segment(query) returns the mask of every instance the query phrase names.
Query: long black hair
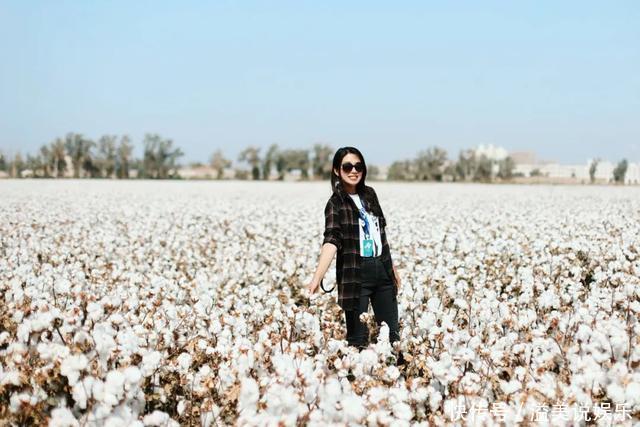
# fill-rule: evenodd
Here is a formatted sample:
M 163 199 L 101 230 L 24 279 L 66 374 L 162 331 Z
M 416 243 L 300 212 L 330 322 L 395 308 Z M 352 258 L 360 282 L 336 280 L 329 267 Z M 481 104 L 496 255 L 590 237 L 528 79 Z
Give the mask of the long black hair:
M 365 181 L 367 174 L 367 166 L 363 155 L 357 148 L 348 146 L 339 148 L 334 155 L 331 174 L 331 187 L 333 192 L 339 192 L 346 193 L 341 176 L 340 177 L 342 160 L 348 154 L 354 154 L 359 157 L 363 165 L 362 177 L 356 186 L 356 191 L 359 196 L 364 199 L 368 209 L 376 216 L 382 216 L 381 209 L 376 200 L 372 192 L 367 190 L 367 186 L 365 185 Z M 338 170 L 338 175 L 335 174 L 334 170 Z

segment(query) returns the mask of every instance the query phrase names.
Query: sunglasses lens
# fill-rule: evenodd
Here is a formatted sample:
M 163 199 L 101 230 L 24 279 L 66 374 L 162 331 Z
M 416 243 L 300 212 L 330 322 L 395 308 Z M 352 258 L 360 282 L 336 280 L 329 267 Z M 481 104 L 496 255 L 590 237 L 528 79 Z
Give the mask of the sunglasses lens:
M 349 173 L 353 169 L 354 165 L 350 163 L 345 163 L 341 165 L 344 172 Z
M 354 168 L 358 172 L 362 172 L 364 169 L 362 162 L 357 162 L 359 163 L 353 164 L 348 162 L 343 164 L 342 165 L 342 170 L 347 173 L 351 172 Z

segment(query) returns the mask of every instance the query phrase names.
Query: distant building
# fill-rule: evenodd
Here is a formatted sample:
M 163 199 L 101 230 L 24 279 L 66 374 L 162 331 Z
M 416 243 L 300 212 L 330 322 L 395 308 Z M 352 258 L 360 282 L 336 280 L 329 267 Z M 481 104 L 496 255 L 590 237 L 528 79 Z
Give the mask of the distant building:
M 589 172 L 592 160 L 590 158 L 585 164 L 568 164 L 550 163 L 516 164 L 513 174 L 529 177 L 535 176 L 537 170 L 537 175 L 545 178 L 554 179 L 564 182 L 586 183 L 590 182 L 591 178 Z M 594 177 L 595 182 L 600 183 L 607 183 L 614 182 L 613 172 L 618 164 L 608 161 L 600 161 L 597 165 Z M 624 184 L 640 184 L 640 163 L 629 163 L 625 176 Z
M 522 151 L 518 152 L 512 152 L 508 154 L 513 160 L 516 165 L 521 164 L 537 164 L 536 154 L 534 152 L 526 151 Z
M 498 161 L 505 159 L 509 154 L 507 150 L 501 147 L 495 146 L 491 144 L 486 145 L 480 144 L 475 150 L 476 155 L 479 156 L 484 154 L 488 159 Z

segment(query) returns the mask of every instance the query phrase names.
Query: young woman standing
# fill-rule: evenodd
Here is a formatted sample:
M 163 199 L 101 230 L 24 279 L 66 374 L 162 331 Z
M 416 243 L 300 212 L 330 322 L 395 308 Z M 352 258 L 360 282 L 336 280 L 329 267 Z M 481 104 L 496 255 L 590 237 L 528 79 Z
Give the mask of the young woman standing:
M 325 224 L 324 239 L 317 268 L 313 277 L 307 288 L 310 294 L 316 292 L 336 253 L 336 279 L 338 286 L 338 303 L 344 311 L 348 344 L 361 349 L 367 345 L 369 332 L 367 326 L 359 320 L 360 314 L 368 311 L 369 300 L 371 301 L 376 321 L 379 326 L 384 320 L 389 327 L 389 339 L 391 343 L 399 340 L 397 293 L 400 286 L 400 280 L 392 260 L 385 232 L 386 222 L 375 191 L 369 186 L 365 185 L 367 170 L 364 158 L 359 150 L 353 147 L 344 147 L 337 150 L 334 156 L 331 181 L 332 193 L 325 207 Z

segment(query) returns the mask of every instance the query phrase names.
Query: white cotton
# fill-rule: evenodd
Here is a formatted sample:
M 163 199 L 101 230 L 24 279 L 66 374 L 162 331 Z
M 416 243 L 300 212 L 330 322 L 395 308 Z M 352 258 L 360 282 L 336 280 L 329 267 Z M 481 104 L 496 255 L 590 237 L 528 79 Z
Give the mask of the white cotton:
M 38 398 L 36 396 L 26 393 L 15 393 L 11 395 L 9 409 L 11 413 L 15 413 L 19 411 L 22 404 L 25 404 L 33 406 L 38 402 Z
M 104 397 L 102 400 L 107 404 L 114 406 L 118 404 L 123 397 L 124 391 L 125 376 L 122 372 L 115 370 L 107 372 L 106 379 L 104 382 Z
M 625 389 L 616 383 L 612 383 L 607 386 L 606 391 L 607 395 L 611 398 L 612 403 L 625 403 Z
M 158 410 L 154 410 L 151 414 L 144 416 L 143 421 L 145 426 L 163 426 L 167 424 L 171 417 L 166 413 Z
M 80 425 L 69 409 L 65 407 L 59 407 L 51 410 L 51 417 L 49 421 L 49 427 L 75 427 Z
M 403 402 L 398 402 L 393 405 L 392 411 L 394 416 L 401 420 L 408 421 L 413 417 L 413 413 L 410 406 Z
M 259 397 L 259 388 L 257 382 L 252 378 L 248 377 L 241 380 L 241 385 L 240 394 L 238 400 L 238 409 L 243 415 L 247 414 L 251 415 L 256 413 L 257 409 L 257 405 Z
M 137 384 L 141 381 L 142 377 L 142 375 L 141 370 L 134 366 L 130 366 L 126 368 L 125 369 L 123 373 L 124 374 L 126 383 L 131 384 Z
M 20 373 L 17 371 L 10 371 L 4 372 L 0 371 L 0 386 L 12 385 L 16 386 L 20 386 L 22 382 L 20 378 Z
M 62 362 L 60 369 L 61 374 L 67 377 L 69 385 L 73 387 L 78 380 L 81 371 L 85 369 L 88 364 L 88 360 L 84 354 L 75 355 L 67 356 Z
M 192 356 L 188 353 L 185 352 L 180 354 L 177 359 L 177 363 L 179 368 L 181 372 L 185 372 L 188 371 L 192 361 Z
M 79 381 L 75 384 L 72 389 L 72 396 L 78 407 L 82 409 L 86 409 L 87 405 L 87 400 L 92 397 L 93 391 L 93 385 L 95 381 L 95 377 L 88 376 Z
M 396 366 L 392 365 L 385 369 L 385 378 L 389 381 L 396 381 L 400 376 L 400 372 L 399 370 Z
M 343 421 L 350 423 L 357 423 L 361 421 L 365 416 L 367 412 L 361 397 L 353 393 L 349 393 L 342 397 L 341 402 L 343 410 L 344 416 Z
M 141 373 L 146 377 L 152 374 L 160 364 L 162 358 L 162 354 L 157 351 L 152 351 L 147 353 L 143 356 Z
M 519 381 L 515 380 L 510 380 L 512 381 L 500 381 L 500 387 L 503 392 L 507 395 L 509 395 L 521 389 L 522 387 L 521 383 Z

